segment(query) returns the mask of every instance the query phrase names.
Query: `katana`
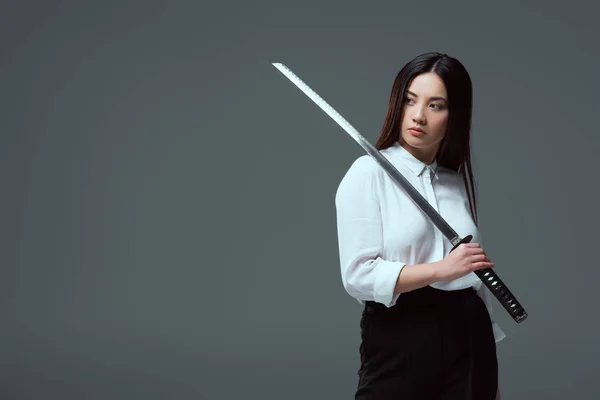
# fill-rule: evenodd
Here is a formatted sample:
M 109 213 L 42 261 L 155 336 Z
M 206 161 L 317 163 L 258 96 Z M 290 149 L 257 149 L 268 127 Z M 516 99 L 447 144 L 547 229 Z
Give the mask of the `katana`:
M 342 116 L 330 105 L 286 66 L 281 63 L 271 63 L 276 68 L 327 114 L 357 142 L 409 196 L 431 221 L 453 245 L 452 251 L 463 243 L 469 243 L 472 239 L 472 235 L 461 238 L 457 233 L 429 203 L 394 166 Z M 524 321 L 528 315 L 517 299 L 494 271 L 490 268 L 473 271 L 476 275 L 489 290 L 517 323 Z

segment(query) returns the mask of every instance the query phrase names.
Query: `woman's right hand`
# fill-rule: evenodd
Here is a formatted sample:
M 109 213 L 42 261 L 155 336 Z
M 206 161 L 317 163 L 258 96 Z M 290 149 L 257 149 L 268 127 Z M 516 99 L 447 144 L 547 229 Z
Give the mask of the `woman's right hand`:
M 478 243 L 461 243 L 458 247 L 437 263 L 436 274 L 437 281 L 450 281 L 461 277 L 473 271 L 485 268 L 493 268 L 495 263 L 492 263 Z

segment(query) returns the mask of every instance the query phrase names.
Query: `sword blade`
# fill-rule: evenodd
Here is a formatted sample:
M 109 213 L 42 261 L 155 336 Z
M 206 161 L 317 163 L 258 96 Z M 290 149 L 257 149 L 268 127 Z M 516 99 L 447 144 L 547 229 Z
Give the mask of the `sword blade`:
M 310 98 L 356 141 L 368 154 L 376 160 L 391 177 L 391 178 L 405 190 L 416 204 L 429 218 L 436 226 L 450 241 L 454 245 L 461 243 L 461 238 L 453 229 L 436 211 L 430 204 L 388 160 L 342 116 L 318 94 L 305 83 L 287 67 L 280 63 L 272 63 L 278 69 L 303 92 Z
M 271 63 L 276 68 L 328 115 L 364 149 L 409 196 L 431 221 L 453 245 L 453 250 L 462 243 L 468 242 L 472 239 L 470 235 L 461 239 L 457 233 L 429 203 L 389 161 L 386 157 L 361 135 L 355 127 L 342 116 L 328 103 L 286 66 L 281 63 Z M 475 271 L 476 276 L 481 280 L 517 323 L 524 321 L 528 314 L 494 271 L 490 268 Z

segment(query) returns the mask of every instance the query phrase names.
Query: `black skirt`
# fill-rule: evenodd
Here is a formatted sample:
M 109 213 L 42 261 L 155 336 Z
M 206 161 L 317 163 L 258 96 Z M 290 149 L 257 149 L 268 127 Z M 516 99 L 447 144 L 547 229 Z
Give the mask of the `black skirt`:
M 389 308 L 379 303 L 366 302 L 361 320 L 361 333 L 359 381 L 355 396 L 355 400 L 397 400 L 401 399 L 420 400 L 494 400 L 498 383 L 498 371 L 495 342 L 490 317 L 484 303 L 474 290 L 445 291 L 427 287 L 401 294 L 395 305 Z

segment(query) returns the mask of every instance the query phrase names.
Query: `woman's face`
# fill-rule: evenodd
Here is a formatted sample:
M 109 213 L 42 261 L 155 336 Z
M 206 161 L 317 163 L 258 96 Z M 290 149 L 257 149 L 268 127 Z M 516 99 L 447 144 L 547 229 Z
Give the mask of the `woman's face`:
M 425 73 L 414 78 L 407 90 L 401 127 L 401 144 L 414 156 L 427 164 L 432 162 L 438 150 L 446 131 L 448 115 L 447 93 L 444 83 L 436 73 Z

